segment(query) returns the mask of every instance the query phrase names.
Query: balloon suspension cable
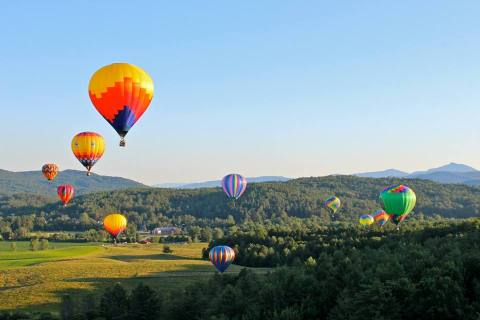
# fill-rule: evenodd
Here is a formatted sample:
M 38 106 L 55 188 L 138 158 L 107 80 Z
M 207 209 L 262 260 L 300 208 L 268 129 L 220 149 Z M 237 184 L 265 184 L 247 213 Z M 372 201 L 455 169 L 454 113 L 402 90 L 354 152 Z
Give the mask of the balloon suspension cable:
M 121 139 L 119 145 L 119 146 L 124 147 L 126 146 L 126 142 L 124 138 L 125 137 L 121 137 Z

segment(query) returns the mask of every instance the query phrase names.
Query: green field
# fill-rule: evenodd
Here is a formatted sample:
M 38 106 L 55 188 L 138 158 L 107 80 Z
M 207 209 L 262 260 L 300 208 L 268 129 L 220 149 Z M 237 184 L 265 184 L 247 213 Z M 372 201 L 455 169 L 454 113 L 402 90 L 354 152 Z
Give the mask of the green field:
M 0 310 L 52 311 L 56 313 L 61 296 L 67 293 L 78 295 L 92 292 L 97 294 L 103 287 L 119 282 L 130 288 L 141 281 L 159 290 L 169 291 L 209 277 L 215 272 L 209 261 L 201 259 L 201 250 L 208 245 L 204 243 L 169 245 L 174 250 L 173 254 L 162 254 L 162 245 L 153 244 L 149 245 L 118 245 L 55 243 L 55 248 L 43 251 L 28 251 L 28 242 L 23 243 L 17 242 L 17 251 L 11 252 L 9 243 L 0 241 Z M 233 265 L 229 268 L 228 273 L 237 273 L 242 268 Z

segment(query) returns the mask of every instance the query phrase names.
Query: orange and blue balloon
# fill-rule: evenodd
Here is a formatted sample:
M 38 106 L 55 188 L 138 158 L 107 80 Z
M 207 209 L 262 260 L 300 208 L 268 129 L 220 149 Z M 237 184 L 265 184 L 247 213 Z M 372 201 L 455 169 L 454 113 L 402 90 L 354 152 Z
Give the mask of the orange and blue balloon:
M 148 108 L 153 97 L 154 91 L 154 87 L 153 80 L 144 70 L 137 66 L 126 63 L 115 63 L 103 67 L 96 71 L 91 78 L 88 90 L 91 101 L 97 110 L 104 118 L 117 132 L 121 138 L 120 146 L 125 146 L 124 138 L 129 131 Z
M 57 190 L 57 194 L 64 205 L 65 207 L 69 201 L 73 198 L 74 192 L 74 188 L 72 185 L 66 184 L 68 185 L 62 185 L 58 186 Z
M 223 273 L 235 259 L 235 253 L 233 249 L 227 246 L 215 246 L 210 250 L 209 254 L 209 258 L 211 262 L 219 272 Z
M 105 142 L 102 136 L 96 133 L 92 132 L 83 132 L 76 135 L 73 139 L 71 145 L 72 150 L 75 156 L 80 162 L 87 170 L 87 175 L 91 175 L 91 169 L 103 155 L 105 150 Z
M 247 179 L 243 176 L 239 174 L 229 174 L 222 179 L 222 187 L 225 193 L 226 193 L 228 197 L 236 200 L 237 199 L 245 192 L 247 185 Z

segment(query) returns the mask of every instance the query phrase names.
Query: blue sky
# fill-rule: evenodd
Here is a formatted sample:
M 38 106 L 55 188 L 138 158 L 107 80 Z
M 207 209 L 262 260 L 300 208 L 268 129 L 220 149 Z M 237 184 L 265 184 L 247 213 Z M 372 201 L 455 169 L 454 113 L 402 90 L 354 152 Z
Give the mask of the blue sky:
M 480 167 L 479 137 L 480 103 L 480 1 L 347 1 L 144 1 L 81 1 L 74 3 L 50 1 L 11 2 L 3 4 L 0 19 L 2 38 L 0 45 L 2 137 L 2 154 L 0 168 L 17 171 L 39 169 L 44 162 L 56 162 L 63 168 L 83 169 L 70 152 L 70 139 L 79 131 L 96 131 L 107 139 L 107 152 L 93 170 L 100 174 L 122 176 L 148 183 L 181 182 L 217 179 L 230 172 L 242 173 L 248 176 L 281 175 L 292 177 L 379 170 L 393 167 L 408 171 L 436 166 L 453 161 Z M 143 67 L 154 78 L 156 94 L 149 109 L 127 136 L 127 148 L 119 148 L 117 134 L 94 109 L 88 97 L 87 87 L 91 74 L 101 66 L 121 60 Z

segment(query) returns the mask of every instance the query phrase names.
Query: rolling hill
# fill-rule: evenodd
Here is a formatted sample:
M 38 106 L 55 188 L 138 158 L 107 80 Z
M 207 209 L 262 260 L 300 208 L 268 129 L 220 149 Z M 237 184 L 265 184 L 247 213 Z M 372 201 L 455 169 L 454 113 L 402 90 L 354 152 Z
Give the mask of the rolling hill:
M 154 185 L 154 187 L 161 188 L 187 189 L 209 188 L 220 187 L 221 185 L 221 180 L 213 180 L 215 181 L 210 181 L 191 183 L 184 183 L 186 184 L 178 183 L 165 183 Z M 286 177 L 280 176 L 261 176 L 259 177 L 248 177 L 247 179 L 248 183 L 276 182 L 285 182 L 291 179 Z
M 70 170 L 61 171 L 53 182 L 50 182 L 45 179 L 40 171 L 35 171 L 15 172 L 4 170 L 0 170 L 0 194 L 30 193 L 45 196 L 56 197 L 56 186 L 63 184 L 72 184 L 75 188 L 75 192 L 79 195 L 91 192 L 114 190 L 119 189 L 136 188 L 147 187 L 135 181 L 119 177 L 103 176 L 95 174 L 87 177 L 84 171 Z

